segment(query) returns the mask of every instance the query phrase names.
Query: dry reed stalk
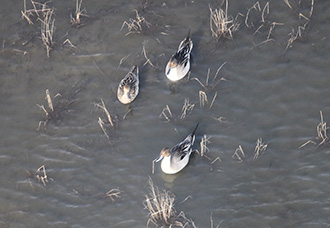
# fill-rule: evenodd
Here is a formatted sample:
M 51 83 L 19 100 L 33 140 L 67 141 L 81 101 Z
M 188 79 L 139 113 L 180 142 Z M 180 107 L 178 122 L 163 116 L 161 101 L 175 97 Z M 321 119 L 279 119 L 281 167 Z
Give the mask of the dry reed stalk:
M 292 7 L 289 2 L 289 0 L 284 0 L 284 1 L 289 8 L 292 9 Z
M 292 31 L 287 35 L 291 38 L 288 39 L 286 47 L 284 52 L 286 52 L 288 48 L 292 46 L 292 45 L 297 39 L 302 37 L 302 31 L 305 30 L 306 27 L 308 23 L 307 21 L 303 26 L 299 26 L 298 25 L 297 30 L 296 32 L 294 28 L 292 28 Z
M 149 179 L 150 193 L 150 194 L 145 196 L 146 199 L 144 204 L 146 209 L 148 209 L 150 218 L 148 220 L 147 225 L 147 227 L 150 221 L 156 225 L 159 224 L 169 224 L 171 219 L 172 218 L 176 216 L 176 211 L 174 207 L 174 204 L 175 196 L 169 192 L 165 190 L 161 191 L 156 187 L 154 185 L 151 179 Z
M 26 0 L 24 0 L 24 11 L 21 11 L 22 17 L 23 17 L 27 20 L 29 24 L 34 24 L 30 18 L 27 11 L 26 6 Z
M 37 21 L 38 19 L 42 19 L 44 18 L 46 13 L 52 9 L 47 6 L 47 3 L 41 3 L 31 0 L 31 3 L 33 8 L 29 9 L 27 9 L 27 7 L 26 0 L 23 1 L 24 7 L 23 11 L 21 11 L 22 17 L 26 19 L 27 20 L 29 24 L 34 24 L 31 18 L 29 17 L 37 17 Z
M 159 117 L 160 118 L 164 117 L 167 121 L 168 122 L 172 121 L 170 120 L 173 119 L 173 115 L 171 111 L 169 106 L 167 104 L 164 109 L 162 111 Z
M 285 47 L 284 53 L 286 52 L 288 48 L 292 46 L 292 45 L 297 39 L 302 37 L 302 32 L 305 31 L 307 26 L 310 21 L 311 16 L 312 17 L 314 9 L 314 0 L 311 0 L 311 4 L 309 12 L 308 17 L 301 13 L 298 14 L 300 20 L 302 18 L 306 20 L 306 21 L 304 24 L 300 25 L 297 26 L 297 30 L 296 32 L 294 28 L 292 28 L 292 31 L 288 34 L 289 38 L 287 42 L 286 49 Z
M 275 28 L 276 25 L 284 25 L 284 23 L 282 23 L 272 22 L 267 36 L 267 40 L 270 40 L 270 37 L 272 32 Z
M 318 139 L 321 139 L 321 142 L 318 144 L 321 145 L 326 142 L 329 141 L 329 138 L 327 134 L 327 129 L 328 131 L 329 127 L 327 127 L 327 123 L 323 121 L 323 114 L 321 110 L 320 112 L 321 122 L 318 124 L 317 129 L 317 134 Z
M 54 112 L 53 102 L 52 101 L 49 90 L 47 88 L 46 91 L 46 99 L 49 107 L 52 112 Z
M 147 42 L 146 40 L 143 44 L 143 50 L 142 51 L 144 56 L 146 60 L 146 62 L 142 65 L 145 66 L 147 64 L 152 65 L 150 66 L 155 67 L 155 65 L 151 62 L 150 58 L 147 57 L 147 55 L 146 51 L 145 46 Z
M 81 17 L 83 16 L 87 16 L 87 11 L 85 9 L 81 10 L 82 0 L 76 0 L 76 9 L 74 13 L 70 14 L 70 21 L 71 25 L 77 26 L 81 24 Z
M 203 83 L 197 78 L 192 78 L 192 80 L 196 80 L 204 89 L 206 91 L 210 91 L 214 89 L 218 84 L 221 81 L 227 79 L 223 78 L 223 77 L 217 80 L 218 75 L 223 66 L 227 63 L 225 61 L 217 70 L 213 78 L 211 83 L 209 83 L 210 73 L 210 67 L 208 70 L 206 79 L 205 83 Z
M 267 146 L 267 144 L 265 144 L 262 142 L 262 138 L 258 138 L 257 140 L 255 149 L 253 158 L 254 160 L 258 158 L 262 152 L 266 150 Z
M 186 115 L 192 112 L 192 111 L 194 107 L 196 105 L 189 102 L 189 98 L 186 98 L 183 105 L 181 112 L 180 119 L 182 119 L 180 120 L 185 119 Z
M 123 116 L 123 120 L 125 120 L 128 114 L 131 113 L 132 110 L 131 107 L 127 107 L 127 111 L 126 112 Z
M 314 0 L 311 0 L 311 6 L 309 14 L 309 18 L 311 18 L 312 15 L 314 10 Z
M 265 23 L 265 14 L 266 12 L 268 16 L 269 12 L 269 2 L 267 2 L 264 7 L 262 11 L 261 18 L 262 23 Z
M 221 162 L 221 158 L 219 157 L 216 158 L 210 163 L 213 164 L 217 161 Z
M 125 34 L 125 36 L 126 36 L 132 33 L 141 33 L 144 29 L 145 26 L 148 29 L 151 25 L 145 18 L 140 16 L 137 10 L 134 10 L 134 11 L 136 14 L 136 19 L 134 19 L 130 18 L 129 21 L 130 22 L 124 21 L 120 30 L 122 30 L 124 27 L 126 25 L 128 29 L 128 33 Z
M 203 91 L 199 91 L 199 95 L 200 107 L 204 107 L 207 103 L 208 105 L 208 99 L 207 94 Z M 211 102 L 209 106 L 209 110 L 210 109 L 212 108 L 214 103 L 217 96 L 217 92 L 216 91 Z
M 214 119 L 221 123 L 228 123 L 228 122 L 225 117 L 221 117 L 221 116 L 217 118 L 213 117 L 213 119 Z
M 237 158 L 239 162 L 243 162 L 244 159 L 245 161 L 245 154 L 240 144 L 238 148 L 237 148 L 232 156 L 232 158 Z
M 113 128 L 114 126 L 114 122 L 113 124 L 112 118 L 109 112 L 106 107 L 104 102 L 102 98 L 101 100 L 101 104 L 94 103 L 95 106 L 101 109 L 105 112 L 106 116 L 107 116 L 108 122 Z
M 105 123 L 99 116 L 98 123 L 102 130 L 105 135 L 109 141 L 110 141 L 110 140 L 109 136 L 105 127 Z
M 110 144 L 110 138 L 107 132 L 107 127 L 110 123 L 111 127 L 114 127 L 114 122 L 113 124 L 112 118 L 109 112 L 106 107 L 104 102 L 102 98 L 101 100 L 101 104 L 94 103 L 94 106 L 103 110 L 105 113 L 107 117 L 107 122 L 106 122 L 99 117 L 98 119 L 98 123 L 102 130 L 104 134 L 107 138 Z
M 232 18 L 234 17 L 228 15 L 228 0 L 226 0 L 225 3 L 225 10 L 221 9 L 221 8 L 213 10 L 209 4 L 210 16 L 210 27 L 212 35 L 216 40 L 218 40 L 222 37 L 232 39 L 233 37 L 233 32 L 237 31 L 240 25 L 237 19 L 237 15 L 236 18 Z
M 45 16 L 43 19 L 39 19 L 41 22 L 41 35 L 42 41 L 45 47 L 46 47 L 47 57 L 49 58 L 50 49 L 51 51 L 54 44 L 53 38 L 54 36 L 54 28 L 55 19 L 52 18 L 54 11 L 54 9 L 51 10 L 46 12 Z
M 214 103 L 217 96 L 217 91 L 216 91 L 209 107 L 210 110 L 212 108 Z
M 74 45 L 72 43 L 69 39 L 66 39 L 63 43 L 63 47 L 66 43 L 67 44 L 71 47 L 76 49 L 78 48 Z
M 206 103 L 207 105 L 208 101 L 206 93 L 203 91 L 199 91 L 199 97 L 200 103 L 200 107 L 204 107 L 205 105 Z
M 190 103 L 188 98 L 187 97 L 184 101 L 184 103 L 181 110 L 181 115 L 180 113 L 179 119 L 181 120 L 185 119 L 187 115 L 188 115 L 193 111 L 195 104 L 191 103 Z M 167 121 L 165 122 L 170 122 L 170 121 L 178 119 L 177 118 L 177 116 L 173 114 L 169 106 L 167 104 L 159 116 L 159 118 L 163 118 Z
M 250 27 L 248 23 L 248 19 L 250 14 L 250 12 L 252 9 L 256 10 L 260 12 L 261 10 L 260 4 L 258 0 L 253 6 L 249 8 L 245 17 L 245 24 L 247 28 L 251 28 Z
M 210 151 L 208 147 L 207 146 L 208 143 L 211 143 L 210 140 L 211 137 L 209 136 L 208 138 L 207 135 L 204 135 L 200 143 L 200 150 L 201 150 L 200 154 L 202 157 L 205 156 L 207 157 L 206 154 L 207 153 Z
M 46 120 L 44 121 L 39 121 L 38 127 L 37 130 L 40 130 L 42 124 L 44 128 L 45 127 L 50 119 L 51 119 L 56 115 L 52 99 L 50 95 L 50 93 L 48 89 L 46 89 L 46 95 L 45 99 L 47 100 L 47 104 L 48 104 L 49 111 L 46 109 L 44 105 L 41 105 L 37 104 L 39 108 L 43 110 L 46 116 Z M 58 94 L 54 97 L 60 96 L 62 95 Z
M 211 213 L 210 218 L 210 228 L 214 228 L 213 217 L 213 213 Z M 219 228 L 222 222 L 221 220 L 215 228 Z
M 176 220 L 173 224 L 171 224 L 169 228 L 173 227 L 184 228 L 197 228 L 194 222 L 190 219 L 186 217 L 184 212 L 182 211 L 177 215 Z
M 315 145 L 321 146 L 321 145 L 329 142 L 329 139 L 327 131 L 328 131 L 329 127 L 327 127 L 327 123 L 325 121 L 324 123 L 323 114 L 321 110 L 320 113 L 320 122 L 317 126 L 316 128 L 317 134 L 316 140 L 320 141 L 321 142 L 316 142 L 312 140 L 309 140 L 307 141 L 299 147 L 299 149 L 305 146 L 310 143 L 314 144 Z
M 35 176 L 38 181 L 42 182 L 45 187 L 47 182 L 48 184 L 48 177 L 46 171 L 46 169 L 44 165 L 43 165 L 39 167 L 35 173 Z
M 116 200 L 113 198 L 121 198 L 120 193 L 121 195 L 121 191 L 118 189 L 112 189 L 108 191 L 105 195 L 108 197 L 114 202 Z
M 119 63 L 118 68 L 122 65 L 122 63 L 132 54 L 129 54 L 127 55 L 122 58 L 121 59 Z

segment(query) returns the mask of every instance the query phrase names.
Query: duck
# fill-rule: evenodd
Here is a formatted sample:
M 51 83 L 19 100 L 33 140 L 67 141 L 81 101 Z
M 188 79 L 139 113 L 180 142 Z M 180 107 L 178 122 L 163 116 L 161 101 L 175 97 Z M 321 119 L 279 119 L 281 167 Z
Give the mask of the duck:
M 137 96 L 139 92 L 139 70 L 137 65 L 134 65 L 131 69 L 129 73 L 122 79 L 118 87 L 117 93 L 117 97 L 120 102 L 124 104 L 128 104 L 132 102 Z
M 199 123 L 198 122 L 195 128 L 192 133 L 188 135 L 185 139 L 170 149 L 166 147 L 161 150 L 159 158 L 155 161 L 157 162 L 161 161 L 161 169 L 164 173 L 169 174 L 175 174 L 182 170 L 188 164 L 190 156 L 192 151 L 192 147 L 194 143 L 195 139 L 195 133 L 198 127 Z
M 187 36 L 184 40 L 182 40 L 175 54 L 171 57 L 166 66 L 165 70 L 165 74 L 170 81 L 175 82 L 185 77 L 185 75 L 189 72 L 190 68 L 190 54 L 192 50 L 193 46 L 193 43 L 190 37 L 190 29 Z

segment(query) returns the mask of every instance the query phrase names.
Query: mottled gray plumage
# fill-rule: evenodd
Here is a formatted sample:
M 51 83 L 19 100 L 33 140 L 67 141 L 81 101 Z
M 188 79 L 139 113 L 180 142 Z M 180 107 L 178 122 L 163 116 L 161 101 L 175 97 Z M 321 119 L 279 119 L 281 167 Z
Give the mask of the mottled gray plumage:
M 118 99 L 121 103 L 126 104 L 130 103 L 135 99 L 139 92 L 139 71 L 137 66 L 135 65 L 134 65 L 131 70 L 121 81 L 118 87 L 117 94 Z

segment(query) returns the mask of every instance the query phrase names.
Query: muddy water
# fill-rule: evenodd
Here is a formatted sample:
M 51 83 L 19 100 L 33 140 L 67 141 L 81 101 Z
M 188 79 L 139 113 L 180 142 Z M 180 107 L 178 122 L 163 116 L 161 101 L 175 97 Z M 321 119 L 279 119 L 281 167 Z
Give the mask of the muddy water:
M 330 120 L 329 63 L 329 21 L 329 2 L 315 1 L 312 16 L 302 35 L 285 51 L 290 32 L 307 21 L 297 15 L 301 13 L 308 16 L 311 1 L 302 1 L 300 6 L 292 1 L 292 10 L 282 1 L 269 1 L 269 15 L 265 14 L 265 23 L 261 22 L 261 12 L 252 8 L 246 26 L 244 16 L 237 16 L 241 24 L 232 41 L 225 38 L 216 43 L 212 38 L 209 25 L 209 3 L 215 9 L 221 2 L 190 1 L 176 2 L 110 1 L 84 1 L 82 5 L 90 16 L 83 18 L 83 27 L 71 27 L 69 13 L 74 9 L 75 1 L 55 1 L 49 4 L 55 7 L 55 45 L 48 59 L 40 38 L 40 21 L 30 26 L 21 17 L 22 1 L 4 1 L 0 10 L 1 31 L 0 74 L 1 162 L 0 195 L 0 227 L 146 227 L 148 213 L 142 203 L 149 192 L 148 183 L 149 176 L 156 186 L 171 191 L 176 197 L 176 208 L 194 221 L 197 227 L 210 227 L 210 215 L 215 223 L 222 222 L 220 227 L 329 227 L 329 148 L 310 144 L 301 149 L 297 148 L 308 140 L 315 139 L 321 110 L 325 121 Z M 157 157 L 162 147 L 174 145 L 191 132 L 197 122 L 200 123 L 194 148 L 200 150 L 200 142 L 205 134 L 209 138 L 207 158 L 194 154 L 187 168 L 177 175 L 169 176 L 162 174 L 157 164 L 152 175 L 152 160 Z M 194 44 L 191 76 L 171 86 L 163 73 L 166 62 L 190 29 Z M 140 93 L 135 101 L 128 107 L 119 103 L 116 97 L 116 90 L 119 82 L 134 63 L 140 66 Z M 73 103 L 61 113 L 61 121 L 50 120 L 46 128 L 37 131 L 39 121 L 46 119 L 37 104 L 48 106 L 44 96 L 47 88 L 55 99 Z M 134 8 L 152 25 L 145 33 L 125 35 L 128 31 L 126 25 L 120 30 L 124 21 L 135 17 Z M 115 121 L 115 128 L 109 128 L 109 142 L 97 122 L 99 117 L 106 119 L 105 114 L 93 105 L 104 101 Z M 194 77 L 205 83 L 209 68 L 211 82 L 217 70 L 225 62 L 216 79 L 223 79 L 214 87 L 206 91 L 209 102 L 205 107 L 200 107 L 199 92 L 205 90 Z M 245 15 L 254 2 L 230 1 L 228 13 L 235 16 L 238 12 Z M 269 146 L 257 159 L 253 160 L 255 143 L 259 137 Z M 48 182 L 45 186 L 34 177 L 36 170 L 43 165 L 47 168 Z M 196 106 L 184 119 L 180 119 L 181 109 L 185 99 Z M 243 163 L 232 157 L 240 144 L 246 154 Z M 167 104 L 174 116 L 170 122 L 159 116 Z M 112 200 L 103 195 L 111 189 L 120 189 L 120 197 Z M 266 42 L 272 22 L 277 22 Z M 143 47 L 152 64 L 146 63 Z M 75 48 L 63 43 L 68 38 Z M 216 92 L 216 97 L 211 109 L 209 106 Z M 261 11 L 267 2 L 260 1 Z M 216 121 L 220 116 L 224 122 Z M 222 160 L 212 163 L 218 157 Z

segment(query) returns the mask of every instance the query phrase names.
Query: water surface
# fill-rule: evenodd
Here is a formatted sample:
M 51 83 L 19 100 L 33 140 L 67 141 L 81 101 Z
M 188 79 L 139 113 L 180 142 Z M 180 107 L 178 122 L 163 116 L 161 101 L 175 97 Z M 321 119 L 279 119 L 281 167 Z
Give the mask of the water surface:
M 252 10 L 250 20 L 254 27 L 246 28 L 243 15 L 239 17 L 241 25 L 232 40 L 224 39 L 215 42 L 211 36 L 209 24 L 209 4 L 214 9 L 222 2 L 188 1 L 176 2 L 112 1 L 82 2 L 90 18 L 82 18 L 85 25 L 78 28 L 70 26 L 69 12 L 74 9 L 75 1 L 53 1 L 50 5 L 55 7 L 55 45 L 48 59 L 40 38 L 40 22 L 30 25 L 20 17 L 23 1 L 5 1 L 0 10 L 1 29 L 0 106 L 1 130 L 0 227 L 145 227 L 148 219 L 148 211 L 144 210 L 143 202 L 149 191 L 148 181 L 150 177 L 158 187 L 172 192 L 176 197 L 176 208 L 194 221 L 197 227 L 210 227 L 210 214 L 216 223 L 222 221 L 221 227 L 329 227 L 330 190 L 329 181 L 329 150 L 328 146 L 316 147 L 311 144 L 298 149 L 306 140 L 314 139 L 322 110 L 325 122 L 330 119 L 329 64 L 329 4 L 326 0 L 315 2 L 312 16 L 302 35 L 285 51 L 290 32 L 306 22 L 298 14 L 308 15 L 311 1 L 302 1 L 300 6 L 292 1 L 293 11 L 282 1 L 269 1 L 269 14 L 259 32 L 254 32 L 262 24 L 259 11 Z M 173 146 L 188 135 L 198 121 L 200 123 L 194 148 L 200 150 L 199 144 L 204 134 L 210 137 L 208 157 L 222 159 L 214 163 L 198 154 L 193 155 L 188 167 L 177 175 L 169 176 L 163 174 L 157 164 L 152 175 L 152 161 L 164 146 Z M 175 85 L 170 85 L 164 74 L 165 64 L 190 29 L 194 45 L 191 75 Z M 59 92 L 64 98 L 77 87 L 81 88 L 69 109 L 61 113 L 61 121 L 50 121 L 45 129 L 37 131 L 39 121 L 46 118 L 37 105 L 47 105 L 44 92 L 48 89 L 53 97 Z M 134 63 L 140 66 L 140 94 L 130 106 L 131 112 L 123 119 L 128 107 L 119 103 L 116 97 L 118 83 Z M 199 107 L 199 91 L 205 91 L 195 78 L 204 83 L 209 69 L 211 79 L 225 61 L 218 77 L 224 79 L 212 90 L 206 91 L 209 101 L 218 93 L 213 106 Z M 134 8 L 153 25 L 147 31 L 126 36 L 127 26 L 120 30 L 124 21 L 135 17 Z M 110 144 L 97 123 L 98 117 L 106 118 L 105 114 L 93 105 L 103 99 L 112 116 L 117 119 L 115 128 L 109 130 Z M 229 1 L 229 15 L 246 14 L 254 1 Z M 269 147 L 256 161 L 252 159 L 256 140 L 261 137 Z M 34 173 L 41 165 L 45 165 L 49 181 L 46 186 L 34 178 Z M 195 105 L 194 110 L 181 121 L 179 117 L 185 98 Z M 171 108 L 175 118 L 169 122 L 159 117 L 166 104 Z M 240 144 L 247 157 L 242 163 L 231 157 Z M 120 198 L 112 200 L 103 196 L 111 189 L 121 189 Z M 272 22 L 283 23 L 274 27 L 270 37 L 273 41 L 257 45 L 266 40 Z M 147 64 L 143 52 L 143 45 L 153 65 Z M 76 48 L 62 44 L 68 38 Z M 227 121 L 220 123 L 217 119 L 222 116 Z M 262 9 L 267 2 L 259 1 Z

